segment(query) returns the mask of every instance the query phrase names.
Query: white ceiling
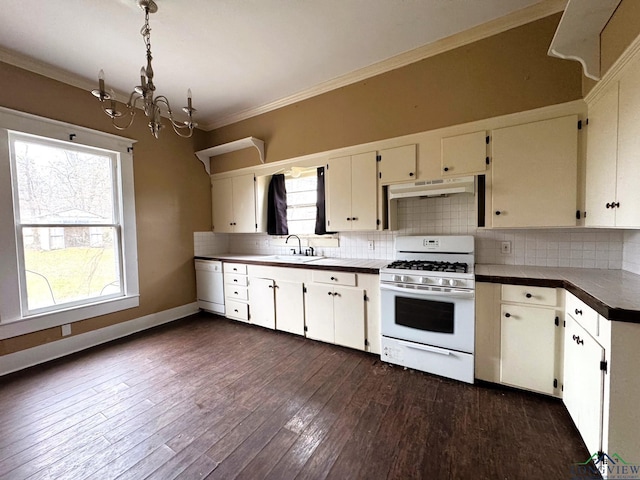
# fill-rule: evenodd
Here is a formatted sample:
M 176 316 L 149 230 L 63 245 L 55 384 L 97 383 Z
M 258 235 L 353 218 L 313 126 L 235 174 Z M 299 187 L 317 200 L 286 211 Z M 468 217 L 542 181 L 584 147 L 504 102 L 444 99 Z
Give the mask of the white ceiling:
M 547 0 L 184 0 L 157 0 L 158 12 L 150 16 L 152 50 L 157 92 L 168 97 L 176 111 L 185 104 L 187 87 L 192 89 L 194 106 L 198 109 L 197 120 L 203 128 L 212 128 L 269 109 L 269 105 L 283 105 L 288 98 L 301 98 L 338 79 L 357 78 L 357 73 L 404 53 L 535 4 L 563 2 Z M 0 25 L 0 59 L 45 72 L 50 76 L 87 88 L 94 88 L 98 71 L 104 68 L 107 85 L 124 97 L 139 83 L 139 69 L 145 62 L 145 51 L 140 31 L 145 17 L 134 0 L 2 0 Z

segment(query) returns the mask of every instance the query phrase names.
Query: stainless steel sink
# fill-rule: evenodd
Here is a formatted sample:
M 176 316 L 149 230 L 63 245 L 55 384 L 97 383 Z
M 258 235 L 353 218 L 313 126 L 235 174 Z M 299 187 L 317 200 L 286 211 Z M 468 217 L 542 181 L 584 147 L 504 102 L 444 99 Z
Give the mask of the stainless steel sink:
M 261 257 L 263 260 L 287 263 L 306 263 L 325 258 L 324 256 L 314 256 L 292 255 L 269 255 L 267 256 Z

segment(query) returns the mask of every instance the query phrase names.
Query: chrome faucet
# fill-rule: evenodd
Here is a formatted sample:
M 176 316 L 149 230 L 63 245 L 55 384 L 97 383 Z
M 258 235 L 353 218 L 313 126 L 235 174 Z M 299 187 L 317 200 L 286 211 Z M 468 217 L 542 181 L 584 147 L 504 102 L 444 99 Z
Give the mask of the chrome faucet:
M 301 255 L 302 255 L 301 242 L 300 238 L 297 235 L 293 234 L 288 236 L 285 242 L 286 245 L 291 237 L 295 237 L 298 241 L 299 245 L 298 254 Z M 292 249 L 292 250 L 295 255 L 295 249 Z

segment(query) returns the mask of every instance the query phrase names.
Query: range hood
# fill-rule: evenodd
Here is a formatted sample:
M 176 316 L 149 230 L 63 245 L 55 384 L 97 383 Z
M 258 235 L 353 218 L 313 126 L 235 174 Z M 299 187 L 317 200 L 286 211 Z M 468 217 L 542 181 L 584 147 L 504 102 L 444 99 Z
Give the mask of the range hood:
M 403 198 L 418 197 L 431 197 L 462 193 L 467 193 L 474 194 L 475 190 L 475 177 L 469 176 L 456 178 L 418 181 L 411 183 L 396 184 L 388 186 L 388 200 Z

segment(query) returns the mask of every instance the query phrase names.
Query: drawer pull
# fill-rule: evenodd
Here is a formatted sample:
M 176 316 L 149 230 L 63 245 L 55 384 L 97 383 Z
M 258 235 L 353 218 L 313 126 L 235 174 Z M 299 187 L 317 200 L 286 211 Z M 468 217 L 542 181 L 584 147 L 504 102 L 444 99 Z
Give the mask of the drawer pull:
M 527 293 L 525 294 L 526 298 L 532 298 L 533 295 L 531 293 Z
M 582 345 L 584 344 L 584 340 L 579 337 L 580 336 L 573 335 L 572 338 L 578 345 Z
M 238 309 L 234 309 L 234 312 L 239 313 Z
M 239 295 L 238 294 L 237 290 L 236 292 L 234 292 L 235 295 Z
M 332 292 L 328 292 L 328 295 L 331 296 L 332 294 Z
M 335 281 L 339 280 L 337 278 L 332 276 L 331 278 L 330 276 L 330 280 Z
M 238 281 L 238 279 L 232 279 L 234 280 L 232 281 L 237 283 Z
M 580 310 L 576 308 L 575 310 L 575 314 L 577 315 L 581 315 L 583 314 L 582 310 Z

